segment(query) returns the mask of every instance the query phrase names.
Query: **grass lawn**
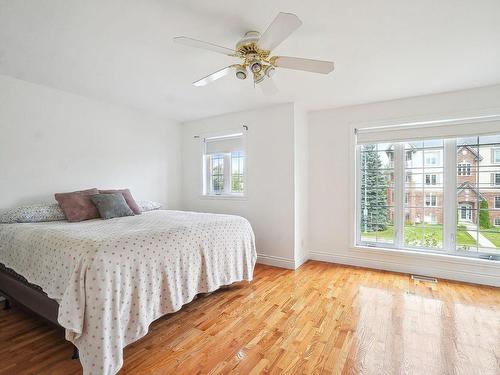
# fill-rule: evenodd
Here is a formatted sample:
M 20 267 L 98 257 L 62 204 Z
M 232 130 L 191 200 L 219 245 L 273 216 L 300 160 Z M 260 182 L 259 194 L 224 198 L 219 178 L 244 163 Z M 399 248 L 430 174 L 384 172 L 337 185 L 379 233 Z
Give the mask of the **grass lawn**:
M 426 225 L 425 228 L 426 239 L 429 238 L 427 246 L 432 247 L 442 247 L 442 238 L 443 234 L 442 225 Z M 406 225 L 404 229 L 405 231 L 405 243 L 409 245 L 421 245 L 422 239 L 422 227 L 418 225 Z M 389 227 L 385 230 L 376 232 L 362 232 L 361 235 L 363 239 L 377 240 L 381 242 L 390 242 L 393 237 L 393 227 Z M 476 246 L 476 241 L 470 234 L 465 231 L 457 231 L 456 235 L 457 237 L 457 244 L 462 245 L 467 245 Z M 496 236 L 497 243 L 489 237 L 488 238 L 496 245 L 500 244 L 500 230 L 495 233 L 482 233 L 486 237 L 489 235 Z
M 500 229 L 496 228 L 491 228 L 486 232 L 482 231 L 481 234 L 493 243 L 496 247 L 500 247 Z

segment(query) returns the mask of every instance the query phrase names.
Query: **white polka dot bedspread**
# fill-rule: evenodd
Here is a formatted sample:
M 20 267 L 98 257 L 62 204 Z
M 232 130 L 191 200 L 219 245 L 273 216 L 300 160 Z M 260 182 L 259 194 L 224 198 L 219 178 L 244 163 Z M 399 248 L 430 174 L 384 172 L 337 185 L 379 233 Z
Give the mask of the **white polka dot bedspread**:
M 116 374 L 123 364 L 123 348 L 147 334 L 150 323 L 163 315 L 177 311 L 199 293 L 209 292 L 237 281 L 252 280 L 256 257 L 254 234 L 248 220 L 238 216 L 159 210 L 138 215 L 108 220 L 95 219 L 78 223 L 54 222 L 0 225 L 0 262 L 40 287 L 60 304 L 58 320 L 66 330 L 66 338 L 78 347 L 84 374 Z

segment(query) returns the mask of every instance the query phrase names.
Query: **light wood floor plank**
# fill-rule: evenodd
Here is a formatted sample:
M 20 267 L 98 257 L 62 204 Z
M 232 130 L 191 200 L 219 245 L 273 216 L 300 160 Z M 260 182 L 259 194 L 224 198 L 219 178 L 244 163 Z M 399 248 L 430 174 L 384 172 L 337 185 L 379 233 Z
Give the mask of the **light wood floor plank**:
M 442 280 L 437 284 L 413 282 L 408 275 L 309 261 L 296 272 L 257 264 L 253 283 L 241 283 L 196 299 L 177 313 L 164 317 L 152 324 L 149 335 L 125 349 L 125 362 L 120 374 L 383 374 L 468 374 L 500 375 L 500 289 Z M 0 375 L 15 374 L 82 374 L 79 362 L 70 359 L 72 348 L 64 339 L 62 331 L 25 312 L 16 305 L 10 310 L 0 312 Z

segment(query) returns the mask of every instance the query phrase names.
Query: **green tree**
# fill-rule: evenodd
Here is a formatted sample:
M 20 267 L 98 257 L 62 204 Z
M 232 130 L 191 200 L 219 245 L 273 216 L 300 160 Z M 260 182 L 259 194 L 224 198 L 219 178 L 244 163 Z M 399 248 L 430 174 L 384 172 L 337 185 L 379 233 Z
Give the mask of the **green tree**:
M 489 206 L 487 200 L 481 200 L 480 204 L 479 223 L 480 229 L 490 229 L 491 227 L 490 219 L 488 210 Z
M 385 175 L 381 172 L 382 163 L 378 152 L 375 145 L 365 145 L 361 157 L 361 227 L 364 232 L 383 231 L 387 229 L 387 183 Z

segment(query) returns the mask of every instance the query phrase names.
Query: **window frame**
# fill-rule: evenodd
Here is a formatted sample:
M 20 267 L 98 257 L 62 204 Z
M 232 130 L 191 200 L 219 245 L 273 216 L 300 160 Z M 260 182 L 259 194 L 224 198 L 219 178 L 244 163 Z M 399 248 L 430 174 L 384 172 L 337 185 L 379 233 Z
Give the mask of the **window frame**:
M 460 176 L 471 176 L 471 163 L 469 162 L 459 162 L 461 163 L 457 163 L 457 175 Z
M 500 164 L 500 158 L 497 161 L 497 151 L 500 157 L 500 148 L 500 147 L 493 147 L 491 150 L 492 155 L 491 162 L 493 164 Z
M 459 206 L 457 199 L 457 142 L 458 137 L 453 138 L 443 138 L 443 157 L 442 162 L 437 161 L 435 165 L 442 165 L 443 169 L 442 177 L 443 191 L 439 208 L 443 211 L 443 232 L 442 247 L 438 248 L 415 247 L 405 246 L 404 241 L 404 226 L 406 209 L 404 193 L 404 187 L 406 182 L 405 173 L 406 158 L 404 151 L 404 143 L 394 143 L 394 171 L 396 178 L 394 183 L 395 199 L 391 206 L 394 207 L 394 226 L 392 242 L 380 242 L 367 240 L 361 241 L 361 231 L 359 225 L 361 218 L 360 206 L 361 192 L 361 180 L 360 162 L 362 144 L 353 143 L 355 150 L 353 165 L 355 169 L 354 177 L 356 186 L 355 195 L 355 220 L 353 230 L 354 248 L 368 248 L 385 249 L 397 251 L 410 251 L 422 254 L 428 253 L 433 254 L 447 255 L 458 257 L 478 258 L 492 255 L 497 256 L 496 252 L 486 252 L 480 247 L 472 252 L 463 251 L 457 247 L 456 237 L 458 230 L 458 219 L 457 210 Z M 372 142 L 375 143 L 388 143 L 387 139 L 385 142 Z M 425 206 L 425 196 L 423 208 L 433 206 Z M 424 158 L 424 169 L 426 164 Z
M 494 209 L 496 210 L 500 210 L 500 196 L 494 196 Z M 498 207 L 497 205 L 498 202 Z
M 433 192 L 426 192 L 425 194 L 424 207 L 438 207 L 437 202 L 437 194 Z M 428 199 L 429 196 L 429 201 Z
M 248 185 L 247 181 L 248 177 L 248 158 L 246 148 L 246 132 L 239 129 L 234 129 L 217 133 L 207 134 L 203 140 L 201 149 L 202 159 L 202 169 L 201 184 L 202 186 L 200 198 L 205 199 L 220 199 L 243 200 L 247 200 L 248 189 Z M 224 152 L 218 153 L 218 155 L 223 155 L 224 188 L 222 193 L 215 193 L 212 188 L 211 184 L 213 175 L 210 171 L 211 160 L 212 156 L 217 154 L 207 154 L 206 150 L 207 144 L 206 139 L 221 138 L 229 137 L 235 134 L 239 134 L 237 136 L 241 137 L 242 148 L 239 152 L 243 152 L 243 171 L 242 175 L 243 183 L 243 192 L 232 192 L 232 155 L 233 151 L 229 152 Z
M 434 186 L 438 185 L 437 180 L 437 174 L 433 173 L 425 173 L 425 185 L 428 186 Z M 427 177 L 429 177 L 429 182 L 428 184 L 427 180 L 428 182 Z

